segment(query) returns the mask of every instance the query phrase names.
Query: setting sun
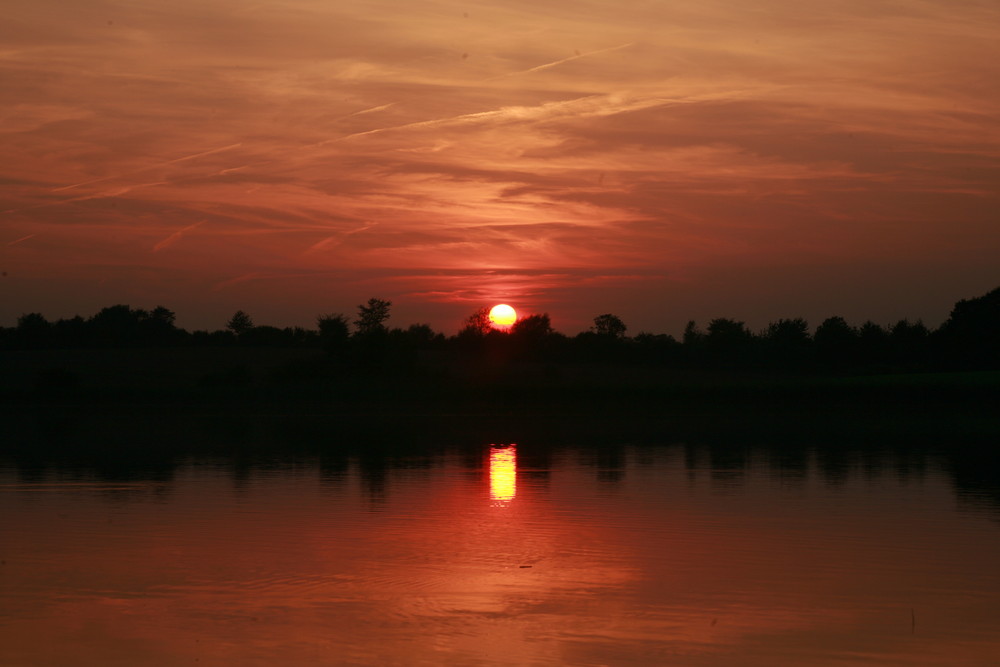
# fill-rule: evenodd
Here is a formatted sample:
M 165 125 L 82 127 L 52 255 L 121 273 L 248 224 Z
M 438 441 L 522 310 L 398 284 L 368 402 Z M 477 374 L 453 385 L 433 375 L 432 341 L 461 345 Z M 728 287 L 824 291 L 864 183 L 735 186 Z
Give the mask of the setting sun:
M 505 328 L 511 326 L 516 321 L 517 317 L 516 311 L 510 306 L 506 304 L 500 304 L 495 306 L 490 310 L 489 317 L 490 321 L 497 327 Z

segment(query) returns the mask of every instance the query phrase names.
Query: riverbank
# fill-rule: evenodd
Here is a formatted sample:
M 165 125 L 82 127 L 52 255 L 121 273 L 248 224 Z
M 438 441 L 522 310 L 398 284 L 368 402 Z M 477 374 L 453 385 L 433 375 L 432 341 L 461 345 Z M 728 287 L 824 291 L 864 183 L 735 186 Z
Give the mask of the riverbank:
M 314 452 L 359 444 L 462 442 L 471 438 L 491 442 L 670 442 L 745 439 L 806 442 L 871 441 L 973 442 L 979 448 L 1000 441 L 1000 372 L 848 376 L 702 372 L 620 365 L 464 364 L 436 358 L 405 368 L 370 369 L 340 365 L 310 350 L 220 350 L 119 350 L 22 353 L 16 358 L 7 355 L 0 378 L 0 413 L 6 429 L 2 451 L 223 452 L 283 450 Z

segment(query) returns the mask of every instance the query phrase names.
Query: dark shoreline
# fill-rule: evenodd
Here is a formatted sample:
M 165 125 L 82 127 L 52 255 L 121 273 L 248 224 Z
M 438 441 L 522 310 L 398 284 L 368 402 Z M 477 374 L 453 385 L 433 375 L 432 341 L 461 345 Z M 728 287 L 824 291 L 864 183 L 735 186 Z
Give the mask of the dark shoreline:
M 744 384 L 597 387 L 551 383 L 524 385 L 461 383 L 414 384 L 411 380 L 331 387 L 275 386 L 232 387 L 182 391 L 155 389 L 110 389 L 81 393 L 73 391 L 29 392 L 4 396 L 0 413 L 7 428 L 1 452 L 11 448 L 50 449 L 75 440 L 82 447 L 125 449 L 172 448 L 260 448 L 322 450 L 349 444 L 373 444 L 401 440 L 412 443 L 460 440 L 472 433 L 494 442 L 545 440 L 582 443 L 691 441 L 735 438 L 825 441 L 841 439 L 1000 442 L 1000 401 L 995 387 L 953 383 L 891 383 L 880 377 L 878 382 L 785 382 L 770 385 Z
M 51 456 L 235 454 L 246 452 L 317 453 L 348 448 L 385 448 L 514 442 L 586 445 L 686 442 L 778 442 L 801 446 L 818 443 L 918 443 L 992 451 L 1000 447 L 1000 372 L 835 376 L 693 371 L 632 365 L 543 363 L 483 364 L 433 363 L 398 369 L 344 367 L 315 352 L 246 350 L 234 355 L 151 354 L 140 351 L 105 351 L 101 354 L 39 354 L 7 356 L 0 372 L 0 417 L 5 425 L 0 454 Z

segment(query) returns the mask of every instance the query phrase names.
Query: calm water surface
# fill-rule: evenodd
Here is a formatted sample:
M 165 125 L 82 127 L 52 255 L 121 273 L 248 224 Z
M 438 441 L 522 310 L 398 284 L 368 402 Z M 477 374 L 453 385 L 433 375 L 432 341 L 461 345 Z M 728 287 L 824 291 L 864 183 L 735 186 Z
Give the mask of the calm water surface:
M 996 488 L 989 483 L 964 484 L 949 461 L 929 454 L 874 453 L 831 456 L 823 451 L 669 446 L 541 449 L 525 445 L 275 461 L 183 460 L 167 470 L 109 474 L 87 469 L 0 467 L 0 665 L 270 665 L 275 664 L 482 665 L 720 665 L 831 664 L 986 665 L 1000 662 L 1000 527 Z

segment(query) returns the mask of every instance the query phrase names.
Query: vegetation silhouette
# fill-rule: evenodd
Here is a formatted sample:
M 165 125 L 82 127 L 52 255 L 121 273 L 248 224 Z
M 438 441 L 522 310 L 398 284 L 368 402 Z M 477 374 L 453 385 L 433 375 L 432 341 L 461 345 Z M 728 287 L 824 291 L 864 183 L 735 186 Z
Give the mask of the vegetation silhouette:
M 126 396 L 139 390 L 180 394 L 196 391 L 269 393 L 276 400 L 335 399 L 339 402 L 404 404 L 413 409 L 438 409 L 449 401 L 490 411 L 533 409 L 532 405 L 558 405 L 566 411 L 613 405 L 620 409 L 727 404 L 785 411 L 810 402 L 834 403 L 849 393 L 855 401 L 870 400 L 879 407 L 895 400 L 899 407 L 930 395 L 958 410 L 964 401 L 982 404 L 995 397 L 998 376 L 967 374 L 1000 370 L 1000 287 L 983 296 L 957 302 L 948 320 L 936 330 L 906 319 L 886 326 L 868 320 L 856 327 L 837 315 L 823 320 L 813 332 L 804 318 L 779 318 L 757 333 L 735 319 L 714 318 L 703 329 L 694 321 L 687 322 L 681 341 L 668 335 L 644 332 L 629 337 L 627 324 L 613 312 L 595 315 L 591 329 L 570 337 L 555 330 L 547 313 L 528 314 L 503 331 L 490 324 L 487 307 L 475 309 L 455 335 L 447 336 L 422 323 L 389 329 L 392 301 L 374 297 L 359 306 L 353 322 L 341 312 L 318 315 L 313 329 L 256 325 L 248 313 L 239 309 L 219 331 L 187 331 L 177 326 L 175 312 L 161 305 L 147 310 L 120 304 L 104 308 L 89 318 L 78 316 L 51 322 L 38 312 L 22 314 L 14 327 L 0 329 L 4 373 L 0 373 L 0 395 L 68 398 L 101 391 Z
M 378 503 L 389 493 L 395 459 L 408 460 L 414 446 L 437 447 L 467 439 L 469 433 L 491 433 L 495 442 L 546 443 L 542 448 L 523 447 L 518 455 L 543 461 L 563 445 L 594 447 L 594 473 L 611 485 L 624 475 L 618 444 L 708 443 L 691 448 L 691 469 L 704 468 L 695 459 L 706 452 L 715 469 L 732 471 L 718 484 L 737 484 L 753 457 L 734 443 L 767 442 L 768 460 L 792 477 L 804 471 L 810 447 L 823 478 L 832 485 L 847 480 L 859 458 L 890 450 L 899 454 L 877 464 L 934 456 L 946 462 L 957 490 L 989 496 L 1000 512 L 996 483 L 1000 362 L 1000 287 L 980 297 L 957 301 L 947 321 L 933 331 L 917 320 L 853 325 L 840 316 L 826 318 L 813 331 L 803 318 L 778 319 L 757 333 L 736 319 L 714 318 L 703 328 L 689 321 L 681 338 L 644 331 L 630 336 L 626 323 L 612 312 L 595 315 L 591 329 L 569 337 L 555 330 L 547 313 L 525 315 L 505 332 L 491 325 L 486 307 L 475 309 L 455 335 L 447 336 L 422 323 L 390 329 L 391 301 L 373 298 L 358 306 L 356 319 L 337 312 L 317 315 L 314 329 L 257 325 L 245 311 L 237 311 L 219 331 L 187 331 L 177 326 L 175 313 L 160 304 L 148 310 L 122 304 L 52 322 L 37 312 L 22 314 L 14 327 L 0 327 L 0 412 L 5 424 L 0 456 L 12 460 L 26 478 L 36 478 L 52 467 L 91 470 L 108 479 L 169 478 L 178 464 L 194 453 L 236 457 L 245 467 L 274 458 L 275 450 L 290 457 L 319 456 L 328 461 L 329 479 L 339 479 L 346 451 L 359 463 L 365 494 Z
M 242 310 L 237 310 L 227 323 L 226 328 L 238 336 L 255 327 L 250 316 Z

